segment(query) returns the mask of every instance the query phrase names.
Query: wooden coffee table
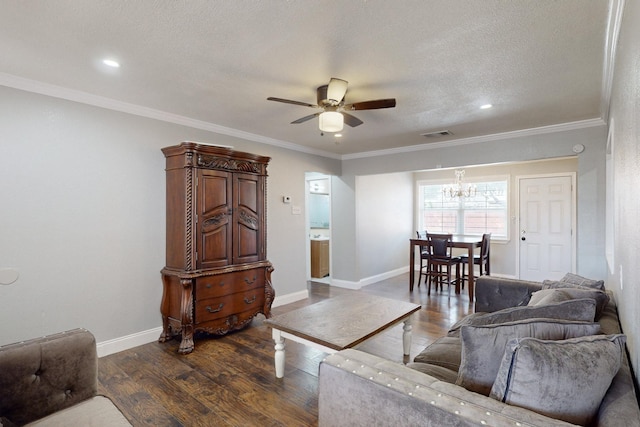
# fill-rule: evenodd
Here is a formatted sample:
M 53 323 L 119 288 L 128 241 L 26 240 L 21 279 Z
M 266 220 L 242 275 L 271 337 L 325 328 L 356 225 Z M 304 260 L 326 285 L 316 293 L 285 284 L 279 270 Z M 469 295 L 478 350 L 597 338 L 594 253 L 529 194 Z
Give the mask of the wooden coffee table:
M 409 356 L 411 344 L 411 315 L 420 309 L 420 305 L 357 292 L 336 296 L 308 306 L 266 319 L 265 323 L 272 328 L 272 335 L 275 342 L 275 363 L 276 377 L 281 379 L 284 375 L 285 349 L 284 339 L 289 339 L 328 353 L 333 353 L 343 349 L 355 347 L 384 330 L 400 322 L 404 322 L 403 333 L 403 354 Z

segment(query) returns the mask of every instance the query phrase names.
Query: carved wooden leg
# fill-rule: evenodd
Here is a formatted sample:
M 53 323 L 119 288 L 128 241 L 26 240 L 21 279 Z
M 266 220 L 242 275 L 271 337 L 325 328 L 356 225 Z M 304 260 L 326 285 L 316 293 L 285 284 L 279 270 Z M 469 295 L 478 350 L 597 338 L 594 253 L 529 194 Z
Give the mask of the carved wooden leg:
M 182 339 L 177 353 L 183 354 L 187 354 L 192 352 L 194 348 L 193 331 L 192 325 L 182 325 Z
M 193 333 L 193 306 L 192 293 L 193 279 L 181 279 L 182 288 L 182 296 L 181 301 L 182 305 L 181 310 L 182 316 L 181 320 L 182 334 L 182 339 L 178 351 L 181 354 L 186 354 L 192 352 L 194 348 Z
M 271 306 L 274 300 L 275 296 L 275 291 L 272 285 L 271 280 L 271 274 L 274 269 L 270 264 L 269 266 L 265 268 L 265 300 L 263 308 L 263 313 L 267 319 L 271 317 Z
M 158 340 L 161 344 L 162 343 L 169 341 L 172 337 L 169 322 L 168 317 L 164 315 L 162 315 L 162 332 Z
M 162 332 L 158 341 L 162 343 L 172 339 L 168 316 L 169 310 L 169 296 L 170 277 L 166 275 L 162 275 L 163 289 L 163 295 L 161 303 L 162 329 L 163 327 Z
M 272 329 L 272 336 L 275 342 L 275 364 L 276 378 L 284 378 L 285 351 L 285 343 L 280 331 L 276 329 Z
M 403 332 L 403 353 L 406 357 L 410 355 L 411 343 L 412 319 L 412 316 L 408 316 L 404 321 Z

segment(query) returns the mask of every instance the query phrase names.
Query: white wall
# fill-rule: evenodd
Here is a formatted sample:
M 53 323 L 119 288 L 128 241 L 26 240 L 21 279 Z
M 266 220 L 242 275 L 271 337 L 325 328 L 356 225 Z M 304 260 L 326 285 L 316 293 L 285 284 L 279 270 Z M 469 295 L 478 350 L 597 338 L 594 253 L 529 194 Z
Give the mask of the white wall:
M 617 51 L 610 114 L 611 133 L 613 141 L 614 195 L 614 271 L 607 281 L 607 287 L 614 291 L 618 305 L 622 328 L 627 335 L 627 344 L 637 380 L 640 380 L 640 338 L 639 334 L 640 316 L 640 264 L 637 259 L 640 253 L 640 199 L 637 195 L 640 172 L 640 31 L 640 1 L 626 1 Z
M 357 178 L 356 185 L 357 192 L 356 199 L 357 255 L 360 277 L 366 283 L 374 278 L 399 270 L 408 271 L 408 257 L 409 251 L 408 240 L 415 232 L 412 225 L 413 221 L 413 177 L 411 173 L 397 173 L 391 174 L 362 176 Z
M 293 215 L 289 206 L 281 202 L 284 194 L 292 196 L 293 202 L 304 207 L 305 171 L 340 174 L 339 161 L 168 123 L 4 87 L 0 89 L 0 269 L 12 268 L 19 272 L 19 279 L 11 285 L 0 285 L 0 345 L 77 327 L 84 327 L 92 331 L 100 342 L 140 333 L 160 327 L 161 271 L 165 260 L 165 187 L 163 147 L 191 140 L 233 145 L 237 149 L 271 157 L 267 190 L 268 232 L 267 254 L 276 269 L 272 276 L 277 298 L 306 290 L 305 227 L 304 214 Z

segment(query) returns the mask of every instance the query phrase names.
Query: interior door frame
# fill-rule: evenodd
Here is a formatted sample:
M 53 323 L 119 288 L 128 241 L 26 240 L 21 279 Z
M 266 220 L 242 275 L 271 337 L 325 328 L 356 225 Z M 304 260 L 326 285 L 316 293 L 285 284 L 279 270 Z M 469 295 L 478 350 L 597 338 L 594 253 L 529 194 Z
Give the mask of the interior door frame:
M 328 179 L 329 183 L 329 195 L 330 217 L 328 233 L 329 237 L 329 280 L 331 283 L 333 270 L 332 259 L 332 238 L 333 222 L 332 209 L 333 197 L 331 189 L 334 176 L 319 172 L 305 172 L 305 202 L 304 206 L 306 239 L 305 240 L 306 277 L 306 281 L 313 281 L 311 274 L 311 253 L 310 249 L 311 233 L 309 207 L 310 181 L 321 179 Z
M 512 235 L 517 239 L 516 246 L 516 277 L 520 279 L 520 267 L 521 263 L 520 256 L 520 232 L 522 228 L 520 223 L 521 217 L 520 209 L 521 193 L 521 181 L 525 179 L 571 177 L 571 247 L 572 251 L 571 258 L 571 273 L 576 273 L 577 265 L 577 203 L 576 172 L 560 172 L 558 173 L 527 175 L 519 175 L 515 177 L 516 187 L 515 220 L 516 227 L 515 231 Z

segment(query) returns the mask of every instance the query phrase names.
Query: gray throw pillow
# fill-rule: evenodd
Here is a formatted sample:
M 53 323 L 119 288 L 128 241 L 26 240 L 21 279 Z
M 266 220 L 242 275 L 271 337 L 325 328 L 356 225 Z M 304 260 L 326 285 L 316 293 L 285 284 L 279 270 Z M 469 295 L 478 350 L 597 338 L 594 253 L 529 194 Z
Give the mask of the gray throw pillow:
M 607 305 L 610 299 L 608 294 L 605 292 L 597 289 L 587 288 L 582 286 L 564 282 L 545 280 L 543 283 L 542 290 L 555 289 L 562 289 L 562 291 L 568 294 L 573 298 L 593 298 L 596 302 L 596 314 L 595 319 L 598 320 L 602 314 L 602 312 Z M 535 294 L 542 291 L 537 291 Z
M 541 305 L 537 305 L 520 307 L 512 307 L 489 313 L 475 313 L 465 317 L 451 327 L 447 335 L 451 337 L 459 336 L 461 326 L 480 326 L 505 323 L 534 318 L 542 318 L 578 321 L 593 322 L 595 315 L 595 300 L 588 298 L 582 299 L 569 299 L 565 301 Z M 558 291 L 569 298 L 568 294 Z
M 596 280 L 590 279 L 571 273 L 567 273 L 561 280 L 562 282 L 574 284 L 587 287 L 601 290 L 605 289 L 603 280 Z
M 550 417 L 581 425 L 588 425 L 597 414 L 601 402 L 620 367 L 626 339 L 625 335 L 599 335 L 576 338 L 560 341 L 547 341 L 531 338 L 517 338 L 509 341 L 495 382 L 491 390 L 490 397 L 512 405 L 523 407 Z
M 573 298 L 570 295 L 564 292 L 560 289 L 555 289 L 550 292 L 538 293 L 541 291 L 535 292 L 531 296 L 531 298 L 527 304 L 529 306 L 537 306 L 560 302 L 570 300 Z M 539 294 L 537 295 L 534 299 L 534 294 Z
M 599 333 L 600 325 L 596 323 L 578 322 L 553 319 L 527 319 L 519 321 L 501 324 L 481 326 L 463 326 L 460 331 L 460 335 L 462 346 L 461 361 L 456 384 L 475 392 L 488 396 L 499 369 L 506 346 L 510 339 L 517 338 L 531 337 L 549 340 L 558 340 L 595 334 Z

